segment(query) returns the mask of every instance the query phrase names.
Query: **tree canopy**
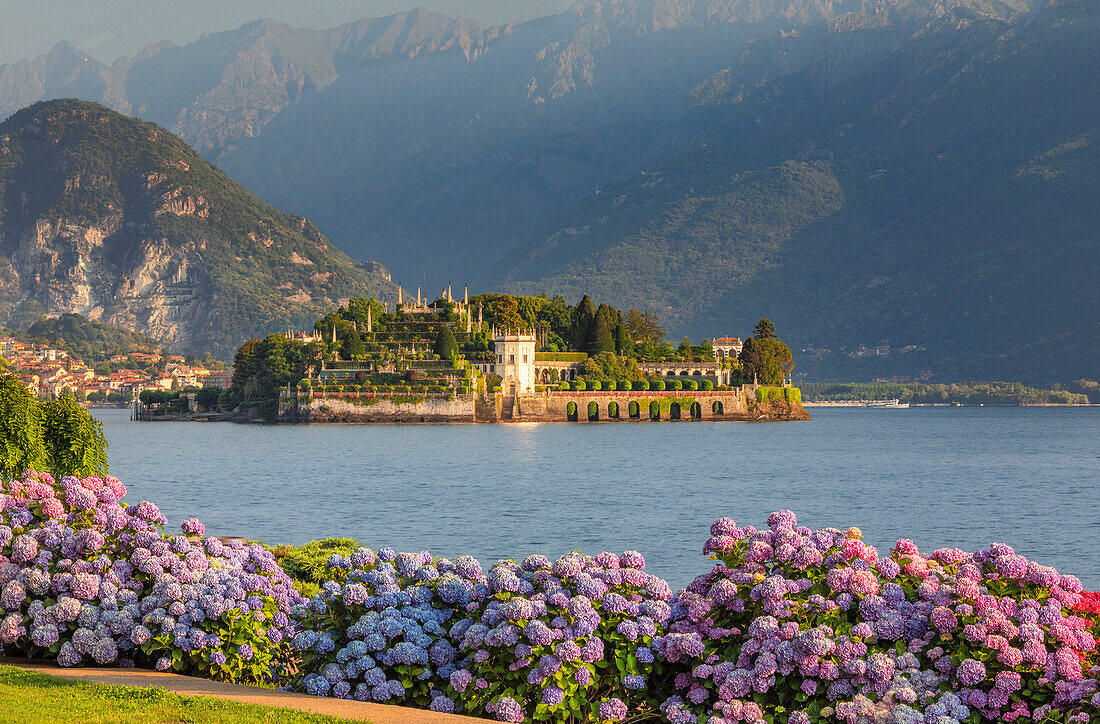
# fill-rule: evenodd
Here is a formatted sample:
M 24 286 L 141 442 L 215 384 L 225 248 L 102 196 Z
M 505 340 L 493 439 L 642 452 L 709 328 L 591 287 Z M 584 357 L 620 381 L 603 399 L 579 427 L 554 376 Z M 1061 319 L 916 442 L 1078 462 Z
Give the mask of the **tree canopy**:
M 11 479 L 21 474 L 25 469 L 48 470 L 58 477 L 69 475 L 82 477 L 108 474 L 107 450 L 108 446 L 101 423 L 71 397 L 67 395 L 46 403 L 40 402 L 21 381 L 11 375 L 0 375 L 0 478 Z

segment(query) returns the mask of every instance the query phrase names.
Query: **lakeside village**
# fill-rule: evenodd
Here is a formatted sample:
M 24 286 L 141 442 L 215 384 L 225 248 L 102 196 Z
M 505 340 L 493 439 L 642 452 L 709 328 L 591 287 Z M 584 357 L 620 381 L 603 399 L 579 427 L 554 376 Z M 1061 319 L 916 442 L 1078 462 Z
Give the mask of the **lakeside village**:
M 572 307 L 564 299 L 487 294 L 456 300 L 448 287 L 430 304 L 417 289 L 415 302 L 399 287 L 396 308 L 374 299 L 355 298 L 304 332 L 289 331 L 246 342 L 236 353 L 232 383 L 215 405 L 200 406 L 194 394 L 184 403 L 162 393 L 143 394 L 135 408 L 136 419 L 220 419 L 292 422 L 499 422 L 713 420 L 808 420 L 798 390 L 790 385 L 791 353 L 768 320 L 761 320 L 752 338 L 721 337 L 696 345 L 685 339 L 674 348 L 654 314 L 631 309 L 625 314 L 603 303 L 597 307 L 587 295 Z
M 0 337 L 0 356 L 7 360 L 9 372 L 23 382 L 34 395 L 43 399 L 54 399 L 67 394 L 82 402 L 97 405 L 119 406 L 131 402 L 143 391 L 155 390 L 162 391 L 229 387 L 232 380 L 232 371 L 208 368 L 197 360 L 177 355 L 154 354 L 143 351 L 132 351 L 113 355 L 100 362 L 87 362 L 65 350 L 46 343 L 26 342 L 13 337 Z

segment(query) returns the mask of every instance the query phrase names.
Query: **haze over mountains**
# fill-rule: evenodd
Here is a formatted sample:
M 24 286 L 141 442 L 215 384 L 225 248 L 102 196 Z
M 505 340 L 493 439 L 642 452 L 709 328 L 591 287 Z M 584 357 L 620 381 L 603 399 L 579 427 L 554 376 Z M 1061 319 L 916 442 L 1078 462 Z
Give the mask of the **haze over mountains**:
M 37 59 L 0 67 L 0 117 L 47 96 L 83 97 L 166 126 L 275 207 L 307 216 L 352 258 L 378 259 L 408 284 L 470 281 L 474 287 L 595 296 L 616 305 L 655 309 L 677 335 L 738 334 L 767 313 L 795 346 L 820 350 L 799 356 L 800 368 L 824 376 L 857 378 L 877 374 L 1054 379 L 1094 375 L 1100 356 L 1096 274 L 1100 267 L 1100 7 L 1085 0 L 883 0 L 584 0 L 560 15 L 496 29 L 419 10 L 315 32 L 263 20 L 183 46 L 156 46 L 107 66 L 64 44 Z

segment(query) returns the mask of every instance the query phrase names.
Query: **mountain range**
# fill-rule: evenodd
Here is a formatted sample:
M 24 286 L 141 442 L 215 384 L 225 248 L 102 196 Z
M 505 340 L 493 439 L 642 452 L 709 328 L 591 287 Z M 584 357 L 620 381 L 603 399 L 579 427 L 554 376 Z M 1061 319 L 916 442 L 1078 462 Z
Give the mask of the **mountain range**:
M 175 350 L 231 356 L 243 339 L 293 326 L 308 326 L 350 296 L 373 295 L 388 299 L 394 289 L 383 269 L 360 266 L 334 248 L 309 220 L 281 213 L 260 201 L 172 134 L 154 124 L 132 119 L 90 101 L 58 100 L 36 103 L 0 124 L 0 325 L 19 329 L 44 316 L 76 313 L 148 334 Z
M 770 316 L 800 354 L 799 369 L 821 378 L 876 376 L 1005 377 L 1038 381 L 1093 375 L 1100 360 L 1100 300 L 1094 280 L 1100 265 L 1100 80 L 1100 6 L 1085 0 L 583 0 L 559 15 L 494 29 L 420 10 L 324 30 L 299 29 L 265 19 L 179 47 L 163 43 L 107 66 L 63 43 L 46 55 L 0 68 L 0 116 L 49 96 L 77 96 L 164 125 L 273 206 L 308 217 L 351 257 L 378 259 L 408 284 L 469 281 L 473 287 L 594 296 L 620 307 L 651 308 L 679 335 L 744 334 L 760 316 Z

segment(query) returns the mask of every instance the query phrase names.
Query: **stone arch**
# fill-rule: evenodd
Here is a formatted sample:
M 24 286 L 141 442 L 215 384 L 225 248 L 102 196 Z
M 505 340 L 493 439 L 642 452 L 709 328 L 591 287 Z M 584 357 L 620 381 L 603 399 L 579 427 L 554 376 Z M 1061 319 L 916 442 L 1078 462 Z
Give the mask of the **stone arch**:
M 640 404 L 636 401 L 630 401 L 628 407 L 628 414 L 630 419 L 640 419 Z
M 569 380 L 571 381 L 576 379 L 576 370 L 570 367 L 569 372 Z
M 701 405 L 697 400 L 691 404 L 690 410 L 690 414 L 692 419 L 698 420 L 702 418 L 702 409 Z
M 578 420 L 577 407 L 577 403 L 571 400 L 567 405 L 566 412 L 567 410 L 567 420 L 570 421 L 574 421 L 574 422 Z
M 591 421 L 599 421 L 599 404 L 595 401 L 591 401 L 588 403 L 587 410 L 588 419 L 591 423 Z
M 692 376 L 701 376 L 703 375 L 703 371 L 698 369 L 697 369 L 692 372 Z
M 660 404 L 655 400 L 650 402 L 649 409 L 649 420 L 660 421 Z
M 683 370 L 678 374 L 681 376 L 688 376 L 689 374 L 687 370 Z
M 619 406 L 617 402 L 613 401 L 608 403 L 607 414 L 609 419 L 619 419 L 620 416 L 619 411 Z
M 681 420 L 681 408 L 680 403 L 674 402 L 670 404 L 669 417 L 670 420 Z
M 712 413 L 716 415 L 724 415 L 724 406 L 722 402 L 717 400 L 712 403 Z
M 676 375 L 676 374 L 675 370 L 669 370 L 666 372 L 666 376 L 672 377 Z

